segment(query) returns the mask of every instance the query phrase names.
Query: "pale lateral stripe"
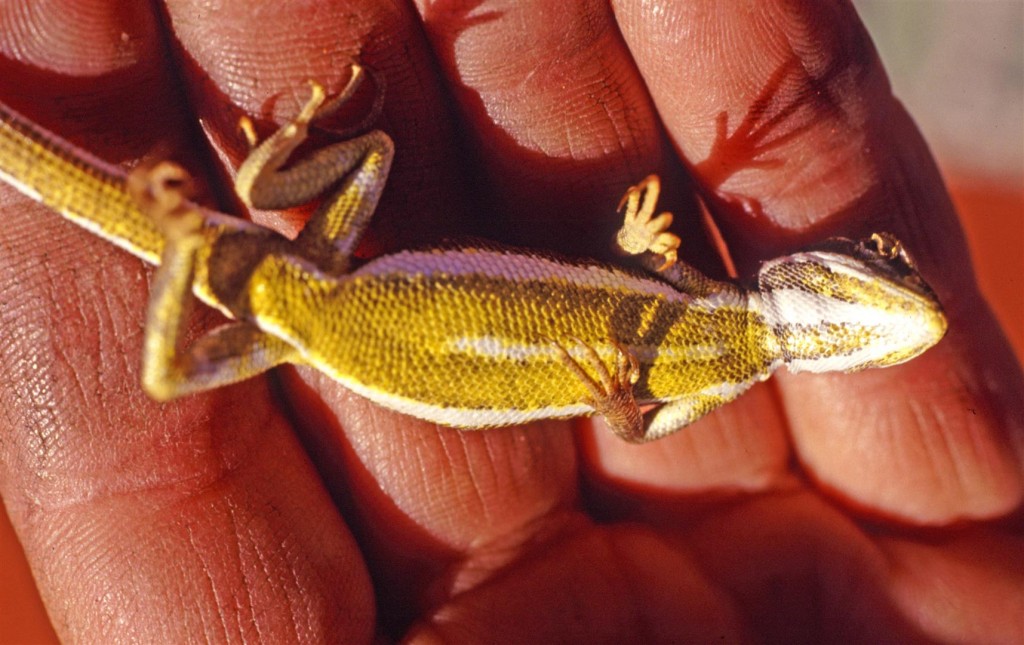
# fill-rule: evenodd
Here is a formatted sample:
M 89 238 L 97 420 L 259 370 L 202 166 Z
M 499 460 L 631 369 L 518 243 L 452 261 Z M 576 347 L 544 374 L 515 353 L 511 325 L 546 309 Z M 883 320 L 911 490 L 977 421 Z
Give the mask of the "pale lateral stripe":
M 493 358 L 504 358 L 514 360 L 527 360 L 541 356 L 553 356 L 557 353 L 552 345 L 534 345 L 519 343 L 510 343 L 496 336 L 487 336 L 469 337 L 465 336 L 453 339 L 446 343 L 441 352 L 459 354 L 469 354 Z
M 709 386 L 698 392 L 695 396 L 707 396 L 722 397 L 728 399 L 734 398 L 748 389 L 752 383 L 748 381 L 740 382 L 724 382 Z
M 112 235 L 99 224 L 74 212 L 67 209 L 59 209 L 59 213 L 67 220 L 143 260 L 152 264 L 158 264 L 160 258 L 143 251 L 127 240 Z M 41 204 L 46 204 L 45 197 L 33 187 L 19 180 L 15 177 L 7 173 L 0 172 L 0 176 L 7 183 L 27 197 Z
M 37 202 L 43 203 L 43 197 L 35 188 L 23 182 L 13 175 L 2 171 L 0 171 L 0 178 L 24 195 Z
M 389 409 L 443 425 L 466 428 L 476 428 L 488 426 L 504 426 L 551 418 L 567 418 L 592 414 L 594 409 L 583 403 L 559 407 L 551 406 L 527 410 L 508 408 L 478 409 L 444 407 L 430 404 L 400 396 L 374 388 L 334 372 L 333 378 L 353 392 Z
M 906 327 L 909 332 L 920 325 L 920 316 L 912 312 L 906 312 L 887 310 L 882 307 L 830 299 L 814 294 L 809 294 L 798 289 L 776 289 L 761 295 L 756 300 L 756 304 L 772 324 L 806 325 L 815 326 L 826 322 L 832 324 L 851 325 L 859 327 Z
M 95 222 L 66 209 L 60 209 L 60 213 L 65 219 L 145 261 L 156 264 L 160 259 L 141 252 L 125 240 L 111 235 Z M 21 181 L 9 174 L 0 172 L 0 176 L 7 183 L 12 186 L 25 196 L 41 204 L 45 204 L 44 197 L 33 187 Z
M 466 409 L 448 408 L 425 403 L 376 389 L 353 379 L 350 375 L 339 372 L 334 366 L 308 354 L 304 345 L 296 342 L 294 338 L 277 325 L 270 325 L 261 321 L 260 327 L 265 331 L 288 341 L 307 362 L 354 392 L 390 409 L 445 425 L 460 427 L 500 426 L 556 417 L 570 417 L 590 414 L 594 409 L 583 403 L 560 407 L 547 407 L 530 410 L 504 409 Z
M 511 425 L 552 418 L 567 418 L 594 414 L 594 408 L 583 403 L 560 407 L 552 406 L 526 410 L 507 408 L 481 408 L 471 409 L 448 408 L 424 403 L 371 388 L 352 380 L 335 376 L 340 383 L 354 392 L 390 409 L 444 425 L 467 428 Z M 749 389 L 751 382 L 740 383 L 715 385 L 701 391 L 699 395 L 718 396 L 732 399 Z M 639 405 L 659 404 L 665 402 L 658 400 L 637 399 Z
M 793 359 L 786 363 L 788 371 L 792 373 L 806 372 L 815 373 L 820 373 L 836 371 L 845 372 L 853 368 L 861 369 L 877 362 L 885 356 L 906 348 L 901 343 L 893 342 L 884 345 L 875 341 L 870 347 L 858 348 L 848 353 L 823 354 L 817 357 Z
M 460 337 L 447 342 L 442 351 L 446 353 L 462 353 L 500 359 L 527 360 L 542 356 L 557 357 L 558 353 L 553 344 L 535 344 L 511 343 L 496 336 Z M 665 347 L 624 345 L 632 353 L 636 359 L 643 363 L 649 363 L 659 358 L 680 361 L 725 357 L 728 353 L 725 346 L 717 344 L 674 347 Z M 588 354 L 575 343 L 571 342 L 562 345 L 575 359 L 584 360 Z M 610 360 L 616 350 L 609 344 L 596 344 L 593 349 L 604 359 Z
M 846 275 L 859 278 L 863 281 L 872 281 L 870 273 L 865 271 L 865 266 L 862 262 L 843 254 L 821 251 L 804 251 L 767 261 L 762 269 L 782 265 L 793 265 L 803 263 L 807 263 L 819 266 L 823 265 L 830 270 L 840 269 Z
M 479 275 L 504 279 L 515 282 L 527 280 L 551 281 L 556 280 L 586 288 L 604 289 L 611 288 L 691 303 L 693 297 L 677 290 L 670 285 L 654 279 L 648 279 L 604 266 L 571 264 L 533 255 L 476 249 L 453 249 L 441 251 L 403 251 L 371 261 L 352 274 L 359 277 L 397 275 L 402 277 L 439 274 L 453 276 Z
M 112 235 L 98 224 L 86 218 L 80 216 L 72 212 L 66 210 L 61 212 L 65 219 L 91 232 L 101 238 L 126 251 L 142 260 L 151 264 L 159 264 L 161 257 L 145 252 L 129 240 Z
M 441 352 L 452 354 L 467 354 L 499 359 L 527 360 L 543 356 L 557 359 L 559 353 L 553 342 L 537 344 L 511 343 L 496 336 L 460 337 L 447 342 Z M 586 360 L 588 353 L 573 341 L 561 345 L 576 360 Z M 602 359 L 610 360 L 615 350 L 610 344 L 597 344 L 592 347 Z M 633 346 L 627 346 L 631 351 Z
M 877 275 L 872 275 L 866 272 L 864 265 L 854 259 L 839 255 L 829 254 L 827 263 L 830 270 L 835 273 L 858 281 L 867 284 L 878 284 Z
M 728 357 L 727 347 L 723 344 L 708 345 L 710 344 L 701 345 L 669 346 L 642 348 L 636 355 L 639 360 L 644 353 L 650 354 L 650 360 L 657 358 L 679 361 L 701 360 Z
M 745 290 L 741 291 L 717 291 L 701 297 L 692 297 L 694 305 L 713 311 L 720 308 L 733 308 L 742 311 L 747 309 L 747 299 L 748 293 Z
M 546 407 L 529 410 L 522 410 L 509 408 L 499 409 L 463 409 L 437 406 L 394 395 L 383 391 L 372 389 L 351 381 L 341 381 L 344 385 L 358 394 L 374 402 L 399 412 L 440 424 L 454 427 L 473 428 L 488 426 L 503 426 L 553 418 L 567 418 L 588 415 L 594 413 L 594 409 L 584 403 L 559 407 Z

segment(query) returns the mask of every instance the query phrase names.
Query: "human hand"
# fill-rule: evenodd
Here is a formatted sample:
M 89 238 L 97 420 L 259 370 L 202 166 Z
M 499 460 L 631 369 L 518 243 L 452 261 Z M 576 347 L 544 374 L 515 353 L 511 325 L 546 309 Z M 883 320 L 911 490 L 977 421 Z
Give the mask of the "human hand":
M 6 297 L 0 315 L 0 487 L 58 631 L 67 639 L 169 641 L 190 639 L 357 640 L 435 635 L 450 640 L 956 639 L 1019 640 L 1022 579 L 1019 515 L 1024 447 L 1021 373 L 973 283 L 955 216 L 924 144 L 889 91 L 875 54 L 851 9 L 833 4 L 765 2 L 743 8 L 710 0 L 670 4 L 517 2 L 501 6 L 421 1 L 420 16 L 390 3 L 236 5 L 214 12 L 201 3 L 169 2 L 165 24 L 137 3 L 79 2 L 1 28 L 0 98 L 106 158 L 124 162 L 163 146 L 206 181 L 208 201 L 225 194 L 219 159 L 239 160 L 246 144 L 234 128 L 241 113 L 282 121 L 304 100 L 308 77 L 339 88 L 357 59 L 388 81 L 382 127 L 397 140 L 396 163 L 373 231 L 373 250 L 403 247 L 471 227 L 507 241 L 578 253 L 600 253 L 617 223 L 614 208 L 624 188 L 651 171 L 669 183 L 664 206 L 693 223 L 696 185 L 722 228 L 744 275 L 760 260 L 829 235 L 891 230 L 907 245 L 948 310 L 951 332 L 940 345 L 906 366 L 848 375 L 778 377 L 691 427 L 651 445 L 627 446 L 604 429 L 563 421 L 474 433 L 443 429 L 377 408 L 312 370 L 298 369 L 162 406 L 144 398 L 137 375 L 149 271 L 132 257 L 3 189 L 0 276 Z M 684 225 L 683 257 L 707 265 L 698 224 Z M 207 155 L 197 116 L 221 156 Z M 295 220 L 256 214 L 283 229 Z

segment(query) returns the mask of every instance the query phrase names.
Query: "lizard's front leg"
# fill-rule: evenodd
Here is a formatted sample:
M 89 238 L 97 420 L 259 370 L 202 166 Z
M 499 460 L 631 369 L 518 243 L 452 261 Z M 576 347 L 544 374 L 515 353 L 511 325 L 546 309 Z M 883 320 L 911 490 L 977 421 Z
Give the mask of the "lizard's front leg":
M 339 96 L 327 101 L 323 86 L 311 81 L 311 97 L 297 116 L 258 145 L 251 121 L 244 118 L 240 124 L 253 149 L 240 168 L 235 182 L 236 192 L 248 206 L 265 209 L 292 208 L 324 195 L 324 200 L 296 239 L 295 254 L 316 263 L 321 270 L 333 275 L 347 273 L 349 261 L 376 207 L 385 184 L 393 156 L 393 142 L 384 132 L 373 131 L 356 138 L 324 147 L 286 168 L 282 168 L 294 151 L 307 137 L 310 123 L 333 113 L 354 94 L 366 74 L 360 66 L 353 65 L 352 78 Z M 325 195 L 336 184 L 336 189 Z
M 142 383 L 147 392 L 157 400 L 167 400 L 190 393 L 229 384 L 254 376 L 295 357 L 296 353 L 290 345 L 245 322 L 229 323 L 199 338 L 184 351 L 178 351 L 182 323 L 188 309 L 197 255 L 207 242 L 203 229 L 204 219 L 201 213 L 184 198 L 189 177 L 181 167 L 165 162 L 152 167 L 136 169 L 128 177 L 128 190 L 143 212 L 152 219 L 166 239 L 160 265 L 154 276 L 148 308 L 143 351 Z
M 619 437 L 631 442 L 638 443 L 660 438 L 690 424 L 746 390 L 754 382 L 732 383 L 724 382 L 699 391 L 685 393 L 642 414 L 634 396 L 633 385 L 640 379 L 640 367 L 629 349 L 615 342 L 611 343 L 615 350 L 614 365 L 610 370 L 593 348 L 573 338 L 582 351 L 582 360 L 578 360 L 559 344 L 554 343 L 560 359 L 589 392 L 587 403 L 602 417 Z M 734 285 L 713 280 L 676 258 L 680 239 L 667 231 L 673 217 L 667 212 L 655 215 L 660 186 L 657 176 L 652 175 L 627 190 L 619 205 L 619 210 L 625 210 L 622 226 L 616 238 L 620 251 L 630 255 L 641 255 L 646 269 L 693 298 L 695 302 L 712 294 L 720 296 L 718 306 L 730 306 L 741 310 L 747 306 L 746 295 Z
M 637 255 L 648 251 L 662 257 L 664 262 L 656 270 L 662 271 L 677 263 L 677 255 L 680 239 L 668 230 L 673 220 L 672 213 L 666 212 L 654 216 L 660 191 L 660 180 L 657 175 L 650 175 L 636 185 L 629 188 L 620 201 L 618 211 L 624 211 L 623 224 L 616 236 L 616 245 L 621 252 L 628 255 Z
M 665 212 L 655 215 L 660 188 L 660 179 L 655 175 L 650 175 L 637 184 L 627 189 L 619 204 L 618 210 L 624 211 L 623 223 L 616 235 L 615 244 L 618 250 L 625 255 L 640 256 L 640 262 L 646 270 L 671 284 L 683 292 L 693 296 L 702 297 L 718 292 L 737 293 L 734 285 L 709 278 L 685 262 L 678 260 L 678 250 L 681 243 L 680 238 L 668 230 L 673 220 L 671 213 Z

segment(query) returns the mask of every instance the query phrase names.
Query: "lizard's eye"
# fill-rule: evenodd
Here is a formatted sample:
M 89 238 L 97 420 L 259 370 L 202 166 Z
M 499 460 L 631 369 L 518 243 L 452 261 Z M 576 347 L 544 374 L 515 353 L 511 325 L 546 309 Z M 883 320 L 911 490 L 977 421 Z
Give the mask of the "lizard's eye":
M 892 234 L 884 233 L 874 233 L 866 240 L 862 244 L 866 249 L 869 248 L 866 242 L 870 242 L 874 244 L 874 250 L 879 256 L 890 259 L 902 258 L 909 263 L 909 258 L 906 254 L 901 243 Z
M 927 298 L 936 300 L 935 294 L 921 276 L 912 257 L 900 240 L 890 233 L 880 232 L 859 240 L 853 240 L 845 238 L 831 238 L 804 252 L 809 254 L 822 253 L 826 254 L 830 253 L 847 258 L 847 263 L 863 265 L 865 270 L 899 283 Z

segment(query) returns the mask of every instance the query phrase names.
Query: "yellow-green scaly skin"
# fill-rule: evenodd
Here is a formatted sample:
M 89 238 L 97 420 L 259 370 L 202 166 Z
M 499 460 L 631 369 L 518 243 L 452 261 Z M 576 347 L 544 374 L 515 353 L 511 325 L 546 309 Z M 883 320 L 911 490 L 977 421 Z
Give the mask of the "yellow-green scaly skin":
M 552 346 L 553 339 L 590 345 L 604 357 L 612 356 L 611 339 L 627 347 L 639 361 L 641 376 L 632 390 L 639 402 L 662 402 L 709 391 L 726 380 L 742 384 L 765 378 L 780 354 L 763 317 L 747 308 L 745 294 L 735 290 L 706 299 L 694 299 L 651 277 L 596 263 L 581 263 L 509 250 L 455 248 L 401 253 L 370 262 L 343 280 L 322 279 L 296 261 L 269 257 L 252 276 L 252 319 L 303 350 L 304 359 L 348 386 L 391 407 L 425 416 L 424 407 L 433 408 L 429 417 L 459 426 L 503 425 L 532 418 L 577 416 L 588 412 L 586 387 L 565 368 Z
M 375 206 L 390 167 L 391 143 L 377 132 L 335 147 L 345 181 L 295 243 L 244 221 L 187 206 L 203 216 L 199 232 L 170 235 L 160 222 L 171 217 L 129 195 L 125 174 L 0 106 L 0 179 L 150 263 L 160 264 L 147 327 L 146 359 L 157 366 L 146 386 L 161 399 L 232 382 L 288 361 L 314 366 L 361 394 L 392 409 L 448 425 L 475 428 L 600 412 L 612 420 L 620 412 L 631 419 L 637 403 L 666 403 L 638 425 L 635 419 L 615 429 L 631 440 L 648 440 L 672 432 L 732 399 L 785 363 L 794 371 L 852 370 L 897 363 L 916 356 L 939 340 L 946 329 L 940 306 L 896 241 L 887 236 L 859 243 L 845 242 L 772 260 L 761 267 L 757 288 L 749 290 L 709 280 L 683 264 L 661 274 L 498 247 L 451 247 L 395 253 L 348 271 L 349 256 Z M 190 363 L 178 361 L 177 332 L 184 289 L 240 322 L 211 341 L 236 359 L 203 365 L 203 353 L 190 348 Z M 269 142 L 256 149 L 244 182 L 261 189 L 294 147 L 291 143 Z M 323 165 L 305 172 L 296 164 L 295 175 L 305 195 L 324 191 Z M 625 389 L 627 402 L 601 407 L 604 391 Z M 626 358 L 635 359 L 638 370 L 618 369 Z M 281 204 L 297 193 L 286 185 Z

